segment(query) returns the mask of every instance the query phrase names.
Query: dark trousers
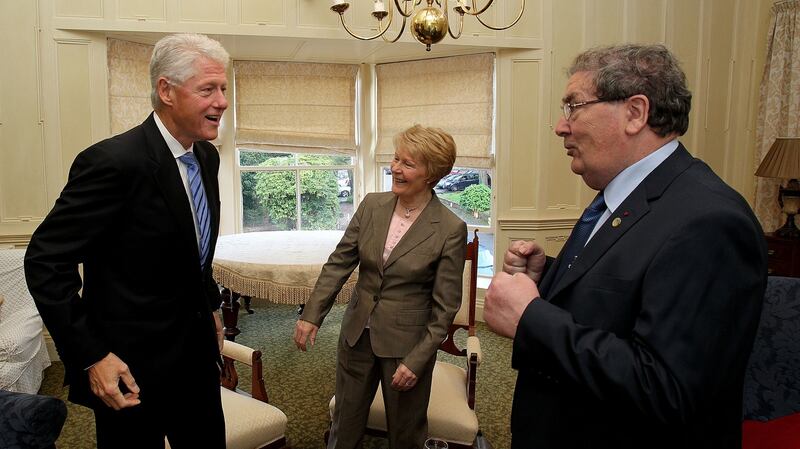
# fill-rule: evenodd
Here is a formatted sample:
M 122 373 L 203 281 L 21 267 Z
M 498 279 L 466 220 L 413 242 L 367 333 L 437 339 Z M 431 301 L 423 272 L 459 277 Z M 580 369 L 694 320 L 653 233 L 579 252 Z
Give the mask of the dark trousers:
M 163 449 L 165 435 L 173 449 L 194 448 L 225 449 L 225 426 L 221 402 L 218 368 L 214 365 L 205 368 L 205 373 L 186 371 L 188 377 L 174 377 L 174 384 L 169 388 L 159 388 L 152 385 L 140 385 L 140 405 L 116 411 L 107 407 L 96 407 L 95 413 L 98 449 L 149 449 L 154 448 Z
M 423 447 L 427 434 L 427 411 L 430 395 L 434 361 L 430 362 L 423 373 L 415 373 L 419 380 L 413 389 L 403 392 L 395 390 L 391 387 L 392 377 L 402 359 L 377 357 L 372 351 L 369 334 L 369 329 L 365 329 L 355 346 L 351 348 L 346 342 L 344 337 L 340 336 L 337 353 L 336 400 L 328 445 L 328 449 L 350 449 L 359 448 L 364 434 L 371 405 L 380 382 L 384 400 L 389 440 L 389 448 L 394 449 L 418 449 Z

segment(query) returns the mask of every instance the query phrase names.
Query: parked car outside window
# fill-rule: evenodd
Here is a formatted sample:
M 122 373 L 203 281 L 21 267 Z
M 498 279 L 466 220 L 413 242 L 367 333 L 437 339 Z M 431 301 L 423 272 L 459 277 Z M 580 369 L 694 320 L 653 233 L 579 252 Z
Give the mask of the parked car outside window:
M 440 188 L 443 190 L 456 191 L 462 191 L 467 187 L 471 185 L 477 184 L 481 181 L 478 173 L 474 171 L 461 174 L 453 175 L 440 184 L 442 184 Z
M 338 196 L 342 198 L 348 198 L 352 193 L 352 187 L 350 184 L 350 178 L 338 179 Z

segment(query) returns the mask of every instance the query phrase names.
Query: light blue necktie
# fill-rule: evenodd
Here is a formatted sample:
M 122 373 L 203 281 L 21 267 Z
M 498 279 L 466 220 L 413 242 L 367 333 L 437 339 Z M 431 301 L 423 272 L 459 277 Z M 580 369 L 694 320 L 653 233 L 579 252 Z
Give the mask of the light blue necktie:
M 573 229 L 563 251 L 557 274 L 554 280 L 553 285 L 558 281 L 568 268 L 569 269 L 585 246 L 593 229 L 606 209 L 603 194 L 601 191 L 585 210 Z
M 200 262 L 201 268 L 204 267 L 208 254 L 210 239 L 210 217 L 204 188 L 197 160 L 192 152 L 188 152 L 179 157 L 180 161 L 187 167 L 189 184 L 193 202 L 195 207 L 195 213 L 200 235 L 199 244 Z

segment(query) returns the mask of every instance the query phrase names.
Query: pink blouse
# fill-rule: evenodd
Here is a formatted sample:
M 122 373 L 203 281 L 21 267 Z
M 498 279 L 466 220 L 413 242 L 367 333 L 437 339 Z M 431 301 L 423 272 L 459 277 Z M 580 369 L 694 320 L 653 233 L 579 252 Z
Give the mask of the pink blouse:
M 392 251 L 411 226 L 419 215 L 419 213 L 413 214 L 408 218 L 406 218 L 395 211 L 392 217 L 383 253 L 383 263 L 385 264 L 389 257 Z

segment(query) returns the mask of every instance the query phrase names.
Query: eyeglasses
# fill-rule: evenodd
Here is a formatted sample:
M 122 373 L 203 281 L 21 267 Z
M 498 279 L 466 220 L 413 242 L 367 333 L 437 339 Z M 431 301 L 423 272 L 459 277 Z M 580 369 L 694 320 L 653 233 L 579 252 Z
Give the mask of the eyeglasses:
M 604 99 L 598 98 L 598 99 L 575 103 L 564 103 L 562 106 L 565 119 L 569 121 L 571 116 L 575 109 L 584 106 L 604 102 L 620 101 L 626 98 L 612 98 Z

